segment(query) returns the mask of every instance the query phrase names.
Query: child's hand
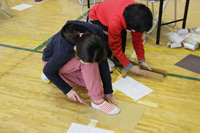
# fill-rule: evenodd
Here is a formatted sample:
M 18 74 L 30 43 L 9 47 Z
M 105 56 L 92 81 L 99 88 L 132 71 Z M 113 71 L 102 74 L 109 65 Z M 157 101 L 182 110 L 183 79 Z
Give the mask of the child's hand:
M 140 64 L 149 70 L 152 70 L 152 67 L 151 69 L 150 65 L 149 65 L 145 62 L 143 62 Z
M 69 99 L 75 101 L 79 101 L 81 103 L 82 102 L 80 98 L 76 92 L 76 90 L 75 92 L 72 88 L 66 95 L 67 95 Z
M 107 102 L 112 103 L 116 105 L 118 104 L 118 103 L 114 96 L 112 95 L 114 94 L 104 94 L 104 98 Z
M 141 75 L 147 77 L 148 77 L 148 73 L 141 69 L 139 65 L 134 65 L 133 67 L 129 69 L 131 71 L 136 74 Z

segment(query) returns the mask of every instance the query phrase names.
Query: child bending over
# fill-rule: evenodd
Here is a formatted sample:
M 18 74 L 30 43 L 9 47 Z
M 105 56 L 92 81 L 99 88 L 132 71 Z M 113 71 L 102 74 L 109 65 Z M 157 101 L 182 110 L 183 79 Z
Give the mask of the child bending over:
M 117 107 L 109 103 L 111 102 L 117 105 L 117 101 L 113 95 L 112 84 L 107 60 L 106 58 L 107 56 L 101 36 L 103 36 L 103 30 L 97 25 L 90 24 L 85 22 L 77 21 L 68 21 L 64 26 L 58 33 L 54 35 L 50 43 L 46 47 L 43 52 L 43 56 L 42 58 L 44 65 L 42 79 L 48 79 L 54 84 L 71 100 L 82 102 L 78 95 L 68 83 L 69 83 L 84 87 L 88 90 L 88 95 L 91 99 L 91 106 L 94 108 L 111 115 L 117 114 L 121 111 Z M 103 100 L 106 99 L 107 101 Z

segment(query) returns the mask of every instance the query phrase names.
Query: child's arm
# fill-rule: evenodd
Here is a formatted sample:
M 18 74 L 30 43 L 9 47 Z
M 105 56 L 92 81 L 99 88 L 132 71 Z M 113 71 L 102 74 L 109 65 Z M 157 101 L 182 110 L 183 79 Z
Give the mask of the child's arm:
M 107 59 L 106 59 L 100 63 L 99 66 L 99 67 L 101 78 L 103 85 L 104 90 L 104 94 L 112 94 L 113 93 L 112 86 L 111 77 L 108 65 Z
M 52 58 L 49 59 L 48 63 L 44 66 L 43 71 L 44 73 L 51 82 L 55 85 L 65 94 L 66 94 L 73 88 L 68 84 L 60 77 L 59 73 L 58 73 L 61 67 L 68 62 L 71 58 L 70 56 L 73 56 L 70 54 L 66 54 L 68 53 L 61 52 L 58 56 L 54 56 L 53 54 Z
M 46 47 L 43 51 L 43 53 L 42 60 L 47 62 L 52 56 L 53 54 L 54 49 L 53 38 L 47 45 Z

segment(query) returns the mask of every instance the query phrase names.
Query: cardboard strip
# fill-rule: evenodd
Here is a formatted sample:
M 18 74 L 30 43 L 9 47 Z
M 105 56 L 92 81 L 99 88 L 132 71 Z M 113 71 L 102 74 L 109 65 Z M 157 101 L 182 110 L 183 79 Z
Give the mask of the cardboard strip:
M 164 78 L 162 74 L 157 73 L 145 70 L 143 71 L 146 71 L 148 73 L 148 77 L 151 78 L 156 79 L 162 81 L 163 81 Z
M 163 81 L 165 75 L 165 78 L 167 76 L 167 72 L 164 70 L 159 69 L 155 68 L 152 68 L 152 70 L 149 70 L 143 66 L 135 62 L 131 61 L 129 61 L 135 65 L 139 65 L 141 68 L 143 70 L 147 72 L 149 76 L 147 77 L 155 79 L 162 81 Z M 113 61 L 115 65 L 119 67 L 123 67 L 123 65 L 119 62 L 114 59 L 109 59 Z
M 158 73 L 164 75 L 162 76 L 167 76 L 167 72 L 164 70 L 153 68 L 151 69 L 153 70 L 149 70 L 143 66 L 137 63 L 131 61 L 131 63 L 135 64 L 133 65 L 138 65 L 142 68 L 140 69 L 146 70 L 152 72 Z
M 167 72 L 164 70 L 153 68 L 152 67 L 152 71 L 157 73 L 161 74 L 166 77 L 167 76 Z

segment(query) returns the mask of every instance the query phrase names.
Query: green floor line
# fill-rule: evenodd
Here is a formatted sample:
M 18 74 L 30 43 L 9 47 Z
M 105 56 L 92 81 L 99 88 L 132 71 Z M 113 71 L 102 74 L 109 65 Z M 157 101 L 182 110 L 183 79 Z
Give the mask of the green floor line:
M 43 52 L 42 51 L 38 51 L 30 49 L 23 48 L 19 47 L 12 46 L 1 44 L 0 45 L 1 46 L 10 48 L 19 49 L 17 50 L 22 50 L 31 52 L 40 53 L 42 54 Z M 169 76 L 180 78 L 187 79 L 191 80 L 200 81 L 200 78 L 197 78 L 185 76 L 175 74 L 167 73 L 168 77 Z M 46 43 L 48 41 L 47 39 Z
M 24 48 L 13 46 L 6 45 L 2 44 L 0 44 L 0 46 L 11 48 L 12 48 L 25 51 L 34 52 L 38 53 L 42 53 L 42 51 L 37 51 L 30 49 Z
M 168 76 L 176 77 L 186 79 L 198 81 L 200 81 L 200 78 L 197 78 L 185 76 L 175 74 L 167 73 Z
M 85 16 L 89 13 L 89 9 L 88 11 L 84 13 L 82 17 L 81 15 L 80 17 L 76 19 L 78 21 L 83 18 L 85 18 L 83 16 Z
M 49 42 L 51 42 L 49 41 L 53 38 L 52 37 L 50 38 L 46 41 L 44 42 L 40 45 L 33 50 L 36 51 L 37 51 L 42 48 Z

